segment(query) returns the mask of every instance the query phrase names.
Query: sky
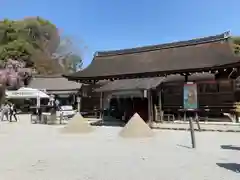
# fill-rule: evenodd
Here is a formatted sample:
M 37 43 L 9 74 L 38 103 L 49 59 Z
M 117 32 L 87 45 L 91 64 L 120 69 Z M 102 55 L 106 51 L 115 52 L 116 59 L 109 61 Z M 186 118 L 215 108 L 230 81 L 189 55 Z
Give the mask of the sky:
M 230 31 L 232 35 L 240 35 L 240 16 L 239 14 L 240 0 L 171 0 L 167 1 L 155 0 L 0 0 L 0 19 L 6 18 L 13 19 L 20 19 L 31 16 L 39 16 L 49 20 L 53 23 L 65 34 L 72 38 L 79 49 L 83 57 L 85 67 L 91 63 L 93 53 L 97 51 L 111 50 L 158 44 L 195 38 L 218 34 L 226 31 Z

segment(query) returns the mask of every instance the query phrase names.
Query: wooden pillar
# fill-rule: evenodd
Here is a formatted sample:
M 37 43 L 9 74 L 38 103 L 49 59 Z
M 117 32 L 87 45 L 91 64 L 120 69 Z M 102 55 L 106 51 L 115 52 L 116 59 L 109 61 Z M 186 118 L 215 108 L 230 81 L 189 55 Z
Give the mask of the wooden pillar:
M 81 110 L 81 97 L 79 95 L 77 98 L 77 103 L 78 107 L 77 105 L 78 109 L 79 114 Z
M 134 115 L 136 113 L 135 110 L 134 98 L 135 97 L 131 96 L 132 109 L 134 111 Z
M 152 122 L 153 121 L 152 112 L 153 112 L 152 109 L 152 103 L 151 90 L 147 90 L 147 94 L 148 104 L 148 122 L 150 126 Z
M 163 121 L 163 117 L 162 106 L 162 87 L 159 92 L 159 99 L 158 97 L 159 103 L 158 101 L 159 105 L 159 109 L 160 117 L 160 121 Z
M 103 100 L 104 94 L 102 91 L 100 94 L 100 119 L 103 118 L 103 112 L 104 114 L 103 107 Z
M 152 118 L 151 120 L 153 123 L 154 119 L 154 109 L 153 102 L 153 98 L 152 94 L 150 94 L 150 98 L 151 106 L 150 105 L 151 109 L 151 118 Z

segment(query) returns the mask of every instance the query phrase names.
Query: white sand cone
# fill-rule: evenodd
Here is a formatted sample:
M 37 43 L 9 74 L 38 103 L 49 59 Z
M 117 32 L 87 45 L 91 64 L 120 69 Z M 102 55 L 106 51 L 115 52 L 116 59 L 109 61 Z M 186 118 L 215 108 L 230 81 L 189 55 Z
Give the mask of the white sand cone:
M 69 122 L 62 130 L 63 133 L 70 133 L 68 134 L 75 133 L 89 133 L 93 131 L 95 129 L 86 121 L 88 120 L 84 119 L 80 113 L 78 113 L 70 120 L 69 121 Z
M 146 124 L 144 120 L 140 117 L 138 113 L 135 113 L 130 119 L 127 124 L 123 127 L 119 134 L 121 137 L 130 138 L 135 138 L 148 137 L 152 137 L 154 134 L 150 127 Z

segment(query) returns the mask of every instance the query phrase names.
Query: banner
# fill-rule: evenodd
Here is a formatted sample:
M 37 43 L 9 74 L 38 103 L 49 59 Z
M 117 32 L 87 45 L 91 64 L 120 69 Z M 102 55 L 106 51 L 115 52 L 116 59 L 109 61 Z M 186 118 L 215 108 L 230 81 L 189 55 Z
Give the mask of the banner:
M 184 84 L 184 91 L 183 95 L 184 95 L 183 99 L 184 109 L 196 109 L 198 108 L 197 91 L 197 84 L 193 83 L 188 83 Z

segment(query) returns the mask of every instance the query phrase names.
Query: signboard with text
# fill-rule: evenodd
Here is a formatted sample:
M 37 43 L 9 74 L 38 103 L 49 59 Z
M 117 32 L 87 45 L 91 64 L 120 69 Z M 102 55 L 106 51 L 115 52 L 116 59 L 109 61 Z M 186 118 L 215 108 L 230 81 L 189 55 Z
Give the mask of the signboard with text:
M 21 97 L 30 97 L 37 96 L 37 93 L 36 92 L 26 91 L 21 91 L 23 92 L 17 91 L 8 91 L 7 94 L 8 96 Z
M 185 84 L 184 85 L 183 101 L 183 105 L 184 109 L 197 109 L 198 107 L 197 90 L 197 84 L 195 83 L 187 83 Z

